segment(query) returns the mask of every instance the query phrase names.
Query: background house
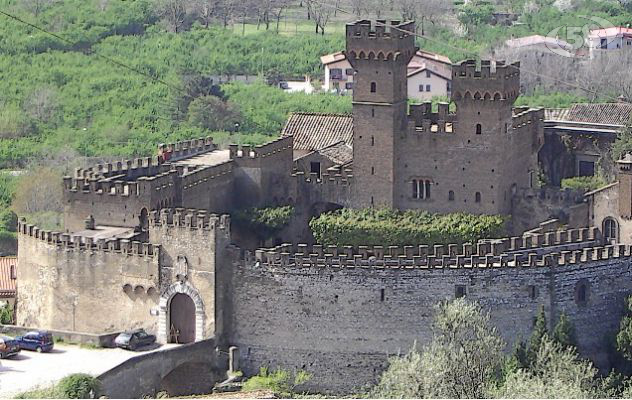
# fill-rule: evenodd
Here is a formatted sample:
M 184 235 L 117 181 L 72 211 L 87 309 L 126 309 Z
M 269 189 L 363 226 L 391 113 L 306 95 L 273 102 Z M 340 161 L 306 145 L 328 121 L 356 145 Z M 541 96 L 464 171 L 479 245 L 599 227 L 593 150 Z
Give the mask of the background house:
M 587 39 L 591 58 L 595 57 L 600 52 L 606 50 L 632 49 L 632 28 L 616 27 L 612 27 L 610 28 L 591 30 Z
M 408 96 L 410 100 L 425 101 L 437 96 L 450 96 L 451 88 L 451 74 L 452 62 L 448 57 L 419 49 L 408 64 Z M 325 75 L 323 89 L 330 92 L 336 92 L 344 94 L 352 94 L 353 88 L 353 80 L 354 70 L 342 51 L 337 53 L 329 54 L 321 57 L 321 61 L 324 67 Z
M 13 256 L 11 257 L 0 257 L 0 307 L 8 304 L 12 307 L 14 306 L 16 297 L 17 265 L 17 257 Z

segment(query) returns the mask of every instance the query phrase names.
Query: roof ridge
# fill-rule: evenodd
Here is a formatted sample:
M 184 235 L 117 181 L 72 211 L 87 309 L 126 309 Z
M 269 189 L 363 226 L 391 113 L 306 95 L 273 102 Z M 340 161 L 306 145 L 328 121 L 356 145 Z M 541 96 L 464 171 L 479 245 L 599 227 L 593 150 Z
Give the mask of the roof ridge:
M 333 116 L 348 117 L 352 117 L 353 113 L 338 113 L 318 112 L 312 112 L 296 111 L 290 113 L 290 116 L 297 115 L 303 115 L 324 116 Z

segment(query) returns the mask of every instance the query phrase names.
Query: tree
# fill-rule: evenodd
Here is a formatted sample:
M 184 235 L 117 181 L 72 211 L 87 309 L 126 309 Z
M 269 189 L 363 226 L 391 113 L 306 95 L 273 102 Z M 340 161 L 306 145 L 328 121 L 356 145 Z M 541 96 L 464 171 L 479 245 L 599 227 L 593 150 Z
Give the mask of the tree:
M 306 5 L 308 9 L 308 13 L 313 19 L 315 23 L 315 33 L 319 34 L 319 30 L 322 35 L 326 34 L 325 33 L 325 28 L 328 23 L 333 10 L 333 8 L 330 4 L 326 4 L 318 0 L 306 0 Z
M 576 342 L 575 331 L 574 326 L 565 313 L 562 313 L 559 318 L 558 322 L 554 328 L 552 334 L 552 340 L 557 343 L 561 345 L 563 348 L 574 347 L 576 346 Z
M 392 358 L 388 368 L 382 375 L 378 384 L 371 393 L 371 397 L 410 398 L 479 398 L 486 397 L 486 386 L 493 380 L 500 369 L 504 344 L 497 331 L 490 323 L 489 315 L 482 311 L 480 307 L 462 298 L 443 303 L 438 308 L 433 325 L 434 335 L 430 344 L 419 351 L 414 347 L 403 357 Z
M 197 98 L 190 103 L 189 108 L 189 121 L 192 125 L 212 131 L 233 131 L 241 121 L 241 115 L 236 105 L 230 102 L 225 102 L 215 96 L 209 95 Z
M 61 173 L 57 170 L 46 167 L 36 167 L 20 178 L 16 188 L 13 203 L 13 208 L 18 215 L 31 214 L 50 211 L 55 212 L 63 212 L 63 197 L 61 181 Z
M 619 160 L 629 153 L 632 153 L 632 119 L 626 127 L 621 130 L 617 135 L 615 141 L 612 146 L 612 158 L 615 160 Z
M 21 0 L 20 2 L 21 6 L 31 13 L 36 17 L 47 8 L 56 2 L 56 0 Z
M 207 28 L 209 27 L 213 19 L 213 18 L 217 17 L 222 6 L 223 0 L 195 0 L 193 3 L 193 8 L 201 20 L 203 25 Z
M 186 4 L 185 0 L 156 0 L 155 5 L 156 5 L 157 13 L 167 24 L 170 31 L 176 33 L 180 31 L 185 22 L 186 16 Z
M 625 358 L 632 361 L 632 296 L 629 296 L 626 300 L 626 311 L 624 316 L 620 322 L 620 327 L 616 337 L 617 346 L 617 350 L 622 353 Z
M 589 361 L 581 360 L 573 348 L 563 346 L 553 341 L 545 334 L 541 339 L 539 348 L 531 365 L 528 369 L 520 368 L 511 372 L 506 376 L 503 384 L 498 388 L 489 385 L 490 390 L 487 397 L 506 398 L 587 398 L 600 397 L 596 390 L 598 383 L 597 371 Z
M 529 341 L 527 352 L 527 361 L 528 365 L 532 365 L 535 361 L 540 350 L 543 338 L 548 335 L 548 331 L 547 326 L 546 317 L 543 306 L 541 306 L 535 319 L 534 323 L 534 327 L 531 335 Z
M 481 2 L 477 4 L 468 4 L 463 6 L 458 14 L 458 18 L 461 23 L 466 26 L 469 31 L 472 32 L 479 26 L 490 22 L 494 8 L 488 4 Z
M 54 116 L 57 110 L 57 96 L 55 91 L 53 88 L 45 86 L 37 89 L 32 93 L 26 101 L 23 107 L 25 112 L 32 118 L 37 121 L 43 123 L 49 122 Z

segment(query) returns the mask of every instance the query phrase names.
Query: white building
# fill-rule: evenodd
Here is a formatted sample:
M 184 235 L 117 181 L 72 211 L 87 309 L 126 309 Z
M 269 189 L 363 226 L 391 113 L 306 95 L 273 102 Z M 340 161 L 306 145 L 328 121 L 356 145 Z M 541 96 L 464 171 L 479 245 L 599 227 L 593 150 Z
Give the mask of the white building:
M 408 94 L 410 99 L 421 101 L 429 100 L 435 96 L 449 96 L 451 88 L 451 60 L 447 57 L 419 49 L 408 65 Z M 324 66 L 325 76 L 323 87 L 326 91 L 351 94 L 353 89 L 353 77 L 354 71 L 342 51 L 320 57 Z
M 591 30 L 588 36 L 587 40 L 590 51 L 590 57 L 592 58 L 599 52 L 606 50 L 611 50 L 632 49 L 632 28 L 616 27 L 612 27 L 610 28 Z

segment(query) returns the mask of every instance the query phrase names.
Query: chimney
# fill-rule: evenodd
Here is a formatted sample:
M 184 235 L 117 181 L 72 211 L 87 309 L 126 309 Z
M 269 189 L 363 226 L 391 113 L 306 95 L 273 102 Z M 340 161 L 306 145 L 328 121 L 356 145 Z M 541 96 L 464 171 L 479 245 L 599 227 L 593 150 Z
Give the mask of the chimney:
M 95 221 L 92 215 L 85 219 L 85 229 L 88 230 L 94 230 L 95 228 Z

